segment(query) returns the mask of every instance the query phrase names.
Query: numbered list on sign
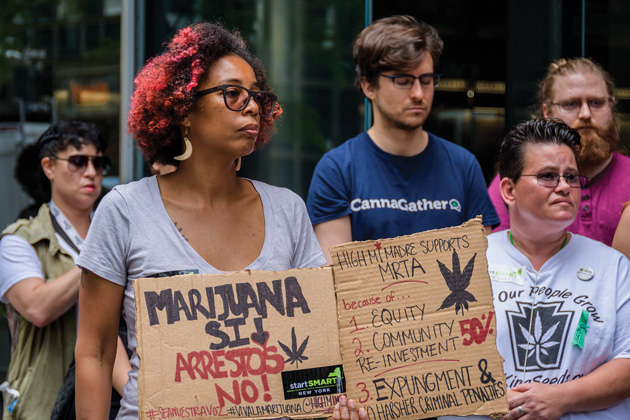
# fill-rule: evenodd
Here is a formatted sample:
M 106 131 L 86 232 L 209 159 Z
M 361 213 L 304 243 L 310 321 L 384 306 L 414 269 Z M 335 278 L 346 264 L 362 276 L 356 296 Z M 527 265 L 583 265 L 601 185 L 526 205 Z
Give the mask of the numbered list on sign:
M 506 387 L 501 358 L 496 348 L 496 330 L 490 282 L 485 254 L 486 241 L 480 219 L 474 219 L 459 227 L 425 232 L 397 238 L 352 243 L 331 248 L 338 306 L 340 338 L 348 395 L 366 409 L 372 420 L 416 419 L 444 415 L 467 415 L 476 414 L 497 416 L 507 411 Z

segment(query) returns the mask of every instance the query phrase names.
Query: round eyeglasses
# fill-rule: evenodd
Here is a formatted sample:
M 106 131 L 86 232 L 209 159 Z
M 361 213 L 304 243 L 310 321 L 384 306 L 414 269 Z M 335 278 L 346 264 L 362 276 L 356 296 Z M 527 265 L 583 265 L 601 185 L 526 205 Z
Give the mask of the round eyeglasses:
M 91 161 L 97 174 L 102 172 L 105 176 L 111 167 L 111 162 L 109 158 L 104 156 L 73 155 L 67 158 L 50 157 L 55 160 L 68 161 L 68 170 L 71 172 L 82 172 L 86 170 L 89 161 Z
M 391 79 L 395 88 L 408 90 L 412 88 L 414 84 L 416 79 L 419 80 L 420 84 L 423 89 L 432 89 L 438 86 L 442 74 L 427 73 L 419 76 L 405 75 L 390 75 L 380 74 L 380 76 L 385 77 Z
M 572 188 L 583 188 L 586 186 L 588 179 L 585 175 L 579 174 L 569 174 L 561 175 L 557 173 L 553 172 L 542 172 L 537 174 L 521 174 L 521 176 L 531 176 L 536 177 L 537 183 L 541 186 L 551 188 L 555 188 L 559 183 L 560 178 L 564 178 L 565 182 Z
M 583 103 L 582 99 L 569 99 L 564 101 L 556 102 L 550 102 L 551 105 L 559 106 L 560 111 L 566 114 L 574 114 L 578 112 L 582 107 Z M 586 103 L 592 113 L 596 113 L 602 111 L 607 108 L 610 103 L 612 103 L 612 99 L 609 97 L 601 97 L 597 98 L 589 98 L 585 100 Z
M 222 91 L 224 100 L 226 107 L 232 111 L 238 112 L 243 110 L 248 104 L 252 96 L 258 105 L 261 117 L 266 118 L 270 117 L 274 110 L 277 99 L 276 95 L 270 92 L 262 91 L 253 91 L 239 85 L 229 84 L 225 84 L 197 92 L 196 97 L 198 98 L 220 90 Z

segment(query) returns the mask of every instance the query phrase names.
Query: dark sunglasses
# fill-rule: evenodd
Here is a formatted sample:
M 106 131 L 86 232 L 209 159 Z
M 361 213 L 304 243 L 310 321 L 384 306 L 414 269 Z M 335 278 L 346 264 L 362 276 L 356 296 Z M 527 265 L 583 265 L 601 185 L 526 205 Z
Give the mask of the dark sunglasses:
M 226 107 L 231 110 L 237 112 L 242 111 L 248 104 L 252 96 L 258 105 L 261 117 L 266 118 L 270 117 L 274 110 L 277 99 L 276 95 L 270 92 L 262 91 L 252 91 L 240 85 L 226 84 L 196 92 L 196 97 L 198 98 L 220 90 L 223 92 L 223 96 Z
M 109 158 L 104 156 L 73 155 L 68 158 L 51 157 L 52 159 L 66 161 L 68 162 L 68 170 L 71 172 L 80 172 L 84 171 L 87 167 L 89 161 L 91 161 L 93 165 L 96 172 L 102 172 L 105 176 L 111 167 L 111 162 Z

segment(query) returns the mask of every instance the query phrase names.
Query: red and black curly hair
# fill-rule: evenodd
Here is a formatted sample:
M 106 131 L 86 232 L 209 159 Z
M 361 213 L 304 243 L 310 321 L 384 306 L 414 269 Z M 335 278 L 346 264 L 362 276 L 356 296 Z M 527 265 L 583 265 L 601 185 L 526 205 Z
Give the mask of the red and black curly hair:
M 253 68 L 260 90 L 269 90 L 262 63 L 250 53 L 243 38 L 236 32 L 230 31 L 218 24 L 199 23 L 179 30 L 169 43 L 162 54 L 149 60 L 136 76 L 134 93 L 128 118 L 128 131 L 133 134 L 143 155 L 147 162 L 177 165 L 180 163 L 172 158 L 182 153 L 182 139 L 179 124 L 185 117 L 194 104 L 199 84 L 207 77 L 207 70 L 220 58 L 230 55 L 239 56 Z M 261 130 L 256 142 L 256 148 L 268 141 L 274 120 L 283 112 L 278 105 L 273 115 L 268 118 L 260 118 Z

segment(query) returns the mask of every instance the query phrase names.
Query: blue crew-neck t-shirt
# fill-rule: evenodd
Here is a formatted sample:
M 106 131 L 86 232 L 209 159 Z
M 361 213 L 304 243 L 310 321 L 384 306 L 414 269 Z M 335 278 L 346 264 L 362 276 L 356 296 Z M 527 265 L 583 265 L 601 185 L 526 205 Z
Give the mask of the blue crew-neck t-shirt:
M 420 154 L 408 157 L 389 154 L 377 147 L 365 131 L 325 154 L 317 164 L 312 180 L 307 201 L 309 215 L 313 225 L 351 215 L 352 237 L 355 241 L 388 238 L 434 229 L 456 226 L 478 215 L 483 216 L 483 225 L 494 225 L 500 222 L 487 193 L 486 184 L 479 165 L 474 155 L 462 147 L 429 133 L 427 147 Z

